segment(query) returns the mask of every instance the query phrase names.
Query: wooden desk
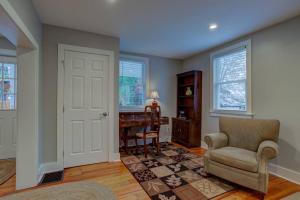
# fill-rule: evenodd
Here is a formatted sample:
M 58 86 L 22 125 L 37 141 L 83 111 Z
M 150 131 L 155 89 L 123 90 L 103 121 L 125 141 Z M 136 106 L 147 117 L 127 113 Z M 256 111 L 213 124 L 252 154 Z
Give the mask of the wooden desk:
M 119 112 L 119 130 L 120 138 L 124 143 L 124 148 L 127 153 L 128 140 L 130 139 L 134 139 L 133 135 L 132 137 L 128 136 L 128 134 L 131 128 L 136 127 L 144 127 L 148 124 L 150 124 L 150 120 L 145 120 L 145 115 L 143 111 L 139 112 Z M 160 121 L 160 125 L 165 125 L 169 124 L 169 118 L 167 117 L 161 117 Z

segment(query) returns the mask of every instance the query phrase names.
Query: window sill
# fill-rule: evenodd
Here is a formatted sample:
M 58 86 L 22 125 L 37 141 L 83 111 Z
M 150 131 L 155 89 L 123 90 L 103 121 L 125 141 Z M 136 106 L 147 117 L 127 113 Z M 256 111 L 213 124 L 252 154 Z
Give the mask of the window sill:
M 254 117 L 254 113 L 244 112 L 233 112 L 227 111 L 229 112 L 223 111 L 210 111 L 210 116 L 213 117 L 233 117 L 248 118 L 250 119 Z
M 119 109 L 119 112 L 144 112 L 144 108 L 133 108 L 131 109 Z
M 4 110 L 6 109 L 0 109 L 0 112 L 15 112 L 17 110 L 15 109 L 10 109 Z

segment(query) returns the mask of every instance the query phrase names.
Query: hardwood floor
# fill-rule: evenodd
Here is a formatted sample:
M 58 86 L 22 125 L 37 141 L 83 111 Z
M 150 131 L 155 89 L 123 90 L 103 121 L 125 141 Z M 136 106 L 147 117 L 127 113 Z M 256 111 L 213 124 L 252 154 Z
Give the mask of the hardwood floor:
M 113 163 L 104 163 L 77 167 L 66 169 L 63 182 L 41 186 L 33 188 L 46 187 L 50 185 L 55 185 L 69 182 L 87 180 L 93 180 L 107 186 L 111 188 L 116 195 L 120 200 L 151 200 L 146 193 L 134 178 L 124 165 L 120 162 L 115 162 Z M 295 192 L 300 191 L 300 185 L 295 184 L 281 178 L 271 175 L 270 178 L 269 191 L 265 198 L 267 200 L 278 200 L 285 196 L 286 196 Z M 241 188 L 223 195 L 215 199 L 234 200 L 254 200 L 259 199 L 258 194 L 251 190 L 245 188 Z M 15 176 L 1 186 L 0 187 L 0 196 L 16 192 L 15 189 Z M 206 151 L 200 148 L 192 148 L 191 151 L 196 154 L 201 155 Z

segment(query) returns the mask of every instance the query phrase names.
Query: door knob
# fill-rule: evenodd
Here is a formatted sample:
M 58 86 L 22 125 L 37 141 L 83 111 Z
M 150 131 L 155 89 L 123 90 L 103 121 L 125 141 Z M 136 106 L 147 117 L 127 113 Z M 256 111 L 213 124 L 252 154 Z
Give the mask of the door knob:
M 104 112 L 100 114 L 100 119 L 106 118 L 108 115 L 108 113 L 106 112 Z

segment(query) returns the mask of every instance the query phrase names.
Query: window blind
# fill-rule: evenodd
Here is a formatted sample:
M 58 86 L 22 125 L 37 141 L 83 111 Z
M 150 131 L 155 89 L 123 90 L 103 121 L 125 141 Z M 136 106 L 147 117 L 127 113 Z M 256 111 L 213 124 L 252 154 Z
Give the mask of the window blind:
M 145 66 L 144 62 L 128 59 L 122 59 L 121 57 L 120 64 L 119 88 L 120 92 L 120 106 L 129 107 L 137 107 L 142 106 L 144 105 L 145 97 Z
M 246 85 L 247 81 L 247 49 L 244 47 L 242 47 L 218 56 L 214 57 L 213 61 L 214 71 L 214 93 L 216 101 L 215 103 L 215 107 L 220 110 L 246 111 L 247 109 Z

